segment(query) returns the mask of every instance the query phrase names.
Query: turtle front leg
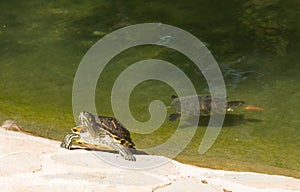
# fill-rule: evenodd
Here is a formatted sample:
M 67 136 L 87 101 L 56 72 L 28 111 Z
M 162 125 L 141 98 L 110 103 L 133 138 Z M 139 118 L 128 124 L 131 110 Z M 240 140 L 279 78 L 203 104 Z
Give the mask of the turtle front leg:
M 136 161 L 136 159 L 132 153 L 129 149 L 129 148 L 122 145 L 111 138 L 110 136 L 106 135 L 101 141 L 103 145 L 106 145 L 118 151 L 120 155 L 122 155 L 125 159 L 126 160 L 132 161 Z
M 68 134 L 62 142 L 60 146 L 60 147 L 65 148 L 70 150 L 71 148 L 72 143 L 75 139 L 76 140 L 80 139 L 80 135 L 73 133 L 69 134 Z

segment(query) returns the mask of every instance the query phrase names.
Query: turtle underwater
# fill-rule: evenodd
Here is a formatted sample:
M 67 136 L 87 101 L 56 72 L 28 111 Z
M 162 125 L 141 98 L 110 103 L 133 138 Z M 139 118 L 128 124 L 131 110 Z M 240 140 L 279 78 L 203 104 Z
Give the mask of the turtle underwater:
M 135 161 L 137 159 L 133 155 L 129 148 L 134 149 L 135 144 L 132 142 L 129 131 L 116 119 L 112 117 L 101 116 L 97 116 L 92 114 L 88 112 L 82 111 L 79 116 L 79 124 L 71 129 L 72 133 L 67 135 L 63 141 L 60 146 L 63 148 L 70 149 L 73 142 L 79 145 L 90 148 L 96 148 L 100 146 L 106 146 L 114 149 L 118 151 L 120 155 L 124 157 L 126 161 L 127 160 L 131 161 Z
M 236 101 L 222 102 L 222 100 L 217 98 L 213 100 L 210 95 L 183 96 L 185 97 L 178 98 L 180 97 L 173 95 L 170 97 L 173 99 L 171 103 L 170 107 L 176 110 L 176 113 L 174 113 L 169 116 L 169 120 L 172 121 L 176 121 L 176 120 L 182 113 L 190 115 L 196 115 L 197 113 L 198 106 L 195 105 L 197 99 L 199 103 L 200 115 L 204 116 L 211 115 L 212 113 L 212 106 L 214 105 L 217 113 L 224 113 L 227 111 L 233 111 L 235 106 L 236 107 L 241 106 L 245 104 L 245 102 L 243 101 Z M 186 111 L 181 110 L 181 101 L 183 105 L 185 110 Z M 223 110 L 225 109 L 226 111 Z

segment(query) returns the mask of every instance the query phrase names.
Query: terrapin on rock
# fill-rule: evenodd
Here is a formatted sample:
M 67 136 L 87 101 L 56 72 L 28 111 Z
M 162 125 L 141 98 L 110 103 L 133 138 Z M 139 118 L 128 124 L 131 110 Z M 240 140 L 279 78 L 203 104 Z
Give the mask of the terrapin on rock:
M 184 114 L 191 115 L 195 115 L 197 114 L 197 110 L 200 109 L 200 115 L 204 115 L 203 116 L 212 114 L 212 108 L 213 104 L 216 110 L 216 113 L 220 113 L 228 111 L 233 111 L 233 108 L 236 107 L 244 105 L 246 103 L 243 101 L 236 101 L 222 102 L 222 100 L 217 98 L 213 100 L 210 95 L 208 95 L 186 96 L 179 99 L 178 97 L 173 95 L 171 98 L 174 100 L 171 103 L 171 108 L 173 108 L 177 111 L 169 116 L 169 120 L 172 121 L 176 121 L 176 120 L 182 113 Z M 181 110 L 181 102 L 183 106 L 184 111 Z M 199 105 L 199 106 L 196 105 L 197 101 L 198 99 Z M 225 109 L 226 111 L 223 110 Z
M 134 146 L 135 144 L 132 142 L 129 131 L 116 119 L 112 117 L 100 116 L 93 115 L 84 111 L 79 114 L 79 125 L 71 129 L 72 133 L 67 135 L 64 140 L 61 144 L 61 147 L 68 149 L 70 149 L 73 141 L 74 142 L 85 147 L 92 148 L 96 148 L 100 146 L 107 146 L 116 150 L 127 160 L 132 161 L 136 160 L 129 148 L 135 149 Z

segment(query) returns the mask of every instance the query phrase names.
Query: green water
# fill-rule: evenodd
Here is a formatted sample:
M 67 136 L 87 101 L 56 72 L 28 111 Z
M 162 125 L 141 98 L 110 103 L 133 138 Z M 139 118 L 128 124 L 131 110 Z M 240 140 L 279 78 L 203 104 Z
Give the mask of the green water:
M 14 119 L 26 130 L 38 135 L 54 139 L 61 140 L 74 124 L 72 109 L 72 84 L 78 66 L 86 51 L 105 34 L 129 25 L 147 22 L 161 22 L 179 27 L 193 34 L 206 44 L 220 65 L 226 84 L 228 99 L 239 99 L 256 106 L 265 107 L 264 111 L 237 111 L 226 116 L 224 126 L 217 140 L 210 150 L 203 155 L 198 155 L 198 149 L 207 125 L 207 117 L 201 118 L 197 132 L 188 146 L 176 159 L 183 162 L 206 167 L 244 171 L 251 171 L 300 177 L 300 84 L 299 43 L 300 15 L 297 9 L 300 5 L 299 0 L 282 1 L 276 0 L 254 1 L 242 1 L 230 0 L 225 2 L 215 1 L 157 1 L 63 1 L 13 1 L 1 1 L 0 28 L 1 51 L 0 70 L 0 121 L 7 119 Z M 138 61 L 151 58 L 161 59 L 171 62 L 182 69 L 195 84 L 198 93 L 209 93 L 203 77 L 190 60 L 176 51 L 156 46 L 141 46 L 126 50 L 112 60 L 100 76 L 96 92 L 97 110 L 99 114 L 113 116 L 110 101 L 110 93 L 115 79 L 127 67 Z M 150 118 L 148 106 L 151 101 L 159 99 L 169 106 L 171 100 L 170 95 L 174 94 L 174 90 L 165 84 L 155 81 L 148 81 L 137 85 L 130 98 L 131 111 L 137 120 L 144 121 Z M 176 130 L 178 122 L 172 123 L 166 120 L 162 127 L 149 135 L 131 134 L 138 148 L 152 147 L 164 142 Z

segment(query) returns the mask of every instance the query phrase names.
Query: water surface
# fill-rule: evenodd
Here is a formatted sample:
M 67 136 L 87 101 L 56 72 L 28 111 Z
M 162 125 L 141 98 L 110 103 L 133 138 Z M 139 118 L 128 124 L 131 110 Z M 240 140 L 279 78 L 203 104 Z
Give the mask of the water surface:
M 299 0 L 283 1 L 272 0 L 262 1 L 237 1 L 233 0 L 224 2 L 214 1 L 167 1 L 163 2 L 135 1 L 106 1 L 88 2 L 59 0 L 46 2 L 30 1 L 21 2 L 17 1 L 1 2 L 0 29 L 1 50 L 0 71 L 0 120 L 14 119 L 26 130 L 45 137 L 61 140 L 74 124 L 72 109 L 72 83 L 77 68 L 85 52 L 104 35 L 122 27 L 134 24 L 148 22 L 161 22 L 179 27 L 193 34 L 206 44 L 219 64 L 225 79 L 228 99 L 244 100 L 249 104 L 265 107 L 264 111 L 259 112 L 239 110 L 226 116 L 224 126 L 215 144 L 205 155 L 199 155 L 198 148 L 206 128 L 208 117 L 201 118 L 197 131 L 190 144 L 176 159 L 183 162 L 206 167 L 244 171 L 254 171 L 300 177 L 300 115 L 299 36 Z M 209 94 L 206 82 L 201 73 L 188 58 L 173 50 L 156 46 L 140 46 L 123 51 L 111 61 L 100 76 L 96 92 L 97 112 L 103 115 L 113 116 L 110 104 L 110 94 L 114 81 L 121 72 L 133 63 L 150 58 L 166 60 L 181 68 L 194 83 L 199 94 Z M 151 101 L 159 99 L 169 106 L 174 89 L 158 81 L 147 81 L 137 86 L 131 96 L 130 101 L 131 111 L 137 120 L 146 121 L 149 117 L 148 106 Z M 149 135 L 131 134 L 138 148 L 155 146 L 163 142 L 173 134 L 177 127 L 177 123 L 168 122 L 167 118 L 162 128 Z

